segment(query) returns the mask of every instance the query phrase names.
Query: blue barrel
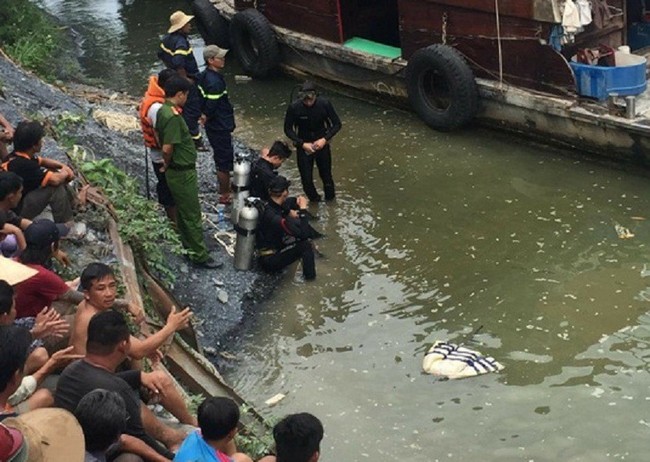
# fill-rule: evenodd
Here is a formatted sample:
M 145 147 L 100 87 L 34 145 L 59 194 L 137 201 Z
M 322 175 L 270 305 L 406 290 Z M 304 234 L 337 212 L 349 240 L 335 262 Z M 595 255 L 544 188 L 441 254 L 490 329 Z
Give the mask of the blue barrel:
M 639 95 L 647 89 L 646 74 L 646 58 L 637 55 L 615 52 L 616 67 L 589 65 L 578 63 L 573 60 L 569 63 L 574 72 L 576 78 L 577 94 L 603 101 L 611 94 L 622 96 Z

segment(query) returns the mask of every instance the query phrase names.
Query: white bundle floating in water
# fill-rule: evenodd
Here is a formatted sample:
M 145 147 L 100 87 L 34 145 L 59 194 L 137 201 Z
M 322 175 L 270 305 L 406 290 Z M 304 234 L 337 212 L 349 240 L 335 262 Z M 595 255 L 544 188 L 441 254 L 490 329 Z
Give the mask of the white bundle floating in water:
M 436 341 L 426 354 L 423 360 L 423 368 L 425 372 L 433 375 L 446 377 L 450 379 L 455 379 L 475 376 L 491 372 L 496 372 L 501 370 L 505 367 L 491 357 L 484 356 L 480 353 L 458 345 L 442 341 Z

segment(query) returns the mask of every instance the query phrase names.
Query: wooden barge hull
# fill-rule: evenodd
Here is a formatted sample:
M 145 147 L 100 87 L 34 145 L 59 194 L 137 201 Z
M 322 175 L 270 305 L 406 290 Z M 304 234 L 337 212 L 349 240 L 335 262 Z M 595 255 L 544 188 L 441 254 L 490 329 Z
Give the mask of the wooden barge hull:
M 630 119 L 617 115 L 610 115 L 606 107 L 573 95 L 562 96 L 524 88 L 510 84 L 504 73 L 504 82 L 482 78 L 475 78 L 480 98 L 476 119 L 480 124 L 553 144 L 575 149 L 611 159 L 650 166 L 650 120 L 644 112 L 650 112 L 650 97 L 642 94 L 637 103 L 637 117 Z M 290 74 L 338 84 L 344 92 L 355 95 L 362 92 L 374 100 L 378 99 L 400 107 L 409 108 L 406 76 L 407 60 L 402 58 L 390 59 L 348 48 L 343 45 L 273 25 L 280 52 L 280 66 Z M 222 17 L 230 21 L 237 12 L 231 0 L 210 0 Z M 540 50 L 548 50 L 549 46 L 540 46 Z M 555 93 L 567 93 L 563 90 Z
M 476 79 L 481 99 L 476 119 L 481 125 L 564 147 L 586 152 L 614 160 L 650 166 L 650 119 L 640 118 L 631 120 L 605 114 L 604 109 L 593 103 L 579 104 L 576 98 L 570 99 L 526 91 L 510 86 L 501 87 L 498 82 L 481 79 Z M 317 53 L 308 55 L 286 45 L 281 47 L 282 69 L 293 76 L 327 80 L 343 86 L 342 90 L 356 96 L 360 90 L 370 98 L 408 109 L 407 98 L 408 94 L 404 78 L 405 66 L 391 64 L 373 69 L 365 68 Z M 313 68 L 320 71 L 316 74 L 312 73 Z

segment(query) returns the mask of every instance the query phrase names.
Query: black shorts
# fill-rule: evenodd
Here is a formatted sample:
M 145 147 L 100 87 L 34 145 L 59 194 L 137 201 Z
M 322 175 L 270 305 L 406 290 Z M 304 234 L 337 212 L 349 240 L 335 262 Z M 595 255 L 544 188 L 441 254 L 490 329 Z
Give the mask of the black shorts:
M 171 207 L 175 206 L 175 202 L 172 195 L 166 180 L 165 172 L 160 172 L 160 168 L 162 167 L 163 163 L 158 163 L 152 162 L 153 169 L 155 174 L 157 178 L 157 183 L 156 190 L 158 198 L 158 202 L 164 207 Z
M 229 172 L 233 170 L 234 160 L 234 155 L 231 132 L 223 130 L 215 130 L 206 126 L 206 133 L 211 146 L 213 150 L 214 161 L 218 171 Z

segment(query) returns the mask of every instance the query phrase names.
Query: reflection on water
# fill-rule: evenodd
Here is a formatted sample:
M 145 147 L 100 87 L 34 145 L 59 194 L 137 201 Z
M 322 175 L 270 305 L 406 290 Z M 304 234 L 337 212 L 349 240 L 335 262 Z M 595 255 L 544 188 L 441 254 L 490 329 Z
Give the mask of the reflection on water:
M 79 35 L 80 60 L 87 77 L 104 86 L 133 94 L 142 94 L 146 88 L 147 76 L 160 67 L 156 54 L 158 50 L 159 40 L 169 26 L 169 15 L 178 8 L 189 12 L 189 2 L 182 0 L 148 1 L 134 0 L 41 0 L 47 9 L 65 24 L 74 28 Z M 202 46 L 199 36 L 193 37 L 192 46 Z
M 279 391 L 288 395 L 279 407 L 268 411 L 275 416 L 307 408 L 323 416 L 327 425 L 326 460 L 385 459 L 399 455 L 410 460 L 570 460 L 641 459 L 650 446 L 645 437 L 649 420 L 640 409 L 650 397 L 644 356 L 648 356 L 648 280 L 641 275 L 649 256 L 645 243 L 648 235 L 649 192 L 646 179 L 563 157 L 551 150 L 481 131 L 444 135 L 426 130 L 410 115 L 332 96 L 346 126 L 333 146 L 341 193 L 335 206 L 318 204 L 319 223 L 328 237 L 320 246 L 328 258 L 318 262 L 319 275 L 316 284 L 296 285 L 288 274 L 286 284 L 256 313 L 257 323 L 235 349 L 241 358 L 228 378 L 258 405 Z M 501 374 L 459 381 L 443 381 L 420 373 L 423 352 L 437 339 L 451 339 L 490 354 L 507 366 Z M 234 87 L 249 115 L 241 134 L 253 142 L 272 139 L 279 129 L 284 104 L 281 96 L 271 96 L 265 105 L 257 98 L 246 101 L 251 88 Z M 628 226 L 636 237 L 626 241 L 618 238 L 613 224 Z
M 647 361 L 650 356 L 650 284 L 647 278 L 650 192 L 647 179 L 571 159 L 554 150 L 477 129 L 446 135 L 428 130 L 411 114 L 367 104 L 328 92 L 345 125 L 333 143 L 334 171 L 340 193 L 335 204 L 312 206 L 320 218 L 317 224 L 328 236 L 320 245 L 326 259 L 317 261 L 318 277 L 314 283 L 296 284 L 290 271 L 270 301 L 257 308 L 254 322 L 230 348 L 240 359 L 226 376 L 250 401 L 273 416 L 306 409 L 322 417 L 327 433 L 322 450 L 324 462 L 402 459 L 421 462 L 437 460 L 510 460 L 561 461 L 646 460 L 650 422 L 644 410 L 649 399 Z M 52 11 L 93 32 L 84 42 L 87 73 L 103 76 L 114 87 L 141 89 L 147 74 L 156 66 L 155 49 L 170 12 L 185 3 L 147 0 L 87 2 L 46 0 Z M 238 71 L 230 56 L 227 63 L 229 94 L 237 112 L 238 136 L 257 148 L 269 144 L 282 133 L 282 117 L 294 82 L 280 77 L 270 81 L 235 84 L 234 75 Z M 437 338 L 459 342 L 495 357 L 507 367 L 502 373 L 458 381 L 445 381 L 421 374 L 422 355 Z M 280 391 L 288 397 L 268 411 L 263 402 Z M 636 235 L 628 240 L 619 239 L 613 227 L 618 222 Z M 283 172 L 296 180 L 295 158 Z

